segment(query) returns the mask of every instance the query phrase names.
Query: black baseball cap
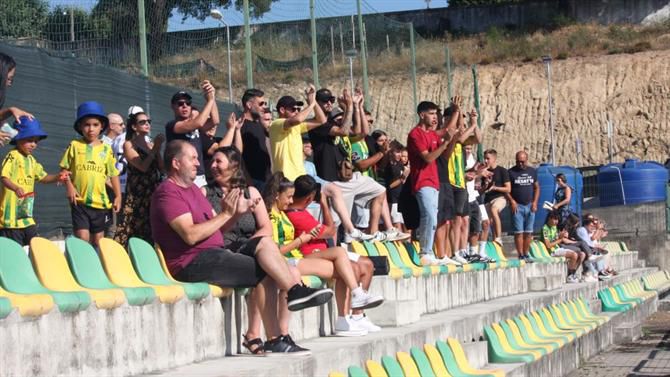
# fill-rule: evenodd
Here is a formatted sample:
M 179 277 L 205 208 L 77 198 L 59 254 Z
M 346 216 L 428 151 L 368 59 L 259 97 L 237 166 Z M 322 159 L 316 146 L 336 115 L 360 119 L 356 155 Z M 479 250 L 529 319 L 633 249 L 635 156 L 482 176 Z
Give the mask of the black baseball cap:
M 335 108 L 329 113 L 328 117 L 328 121 L 331 122 L 333 122 L 335 118 L 336 118 L 343 115 L 344 113 L 345 112 L 341 109 L 339 108 Z
M 171 103 L 175 103 L 179 101 L 180 100 L 185 100 L 190 101 L 192 100 L 192 96 L 185 91 L 179 91 L 172 96 Z
M 305 104 L 301 101 L 297 101 L 294 97 L 290 96 L 282 96 L 277 103 L 276 108 L 277 112 L 281 108 L 288 108 L 301 107 Z
M 316 93 L 316 100 L 319 102 L 329 102 L 327 101 L 335 102 L 336 98 L 337 97 L 333 96 L 330 90 L 326 88 L 320 88 Z

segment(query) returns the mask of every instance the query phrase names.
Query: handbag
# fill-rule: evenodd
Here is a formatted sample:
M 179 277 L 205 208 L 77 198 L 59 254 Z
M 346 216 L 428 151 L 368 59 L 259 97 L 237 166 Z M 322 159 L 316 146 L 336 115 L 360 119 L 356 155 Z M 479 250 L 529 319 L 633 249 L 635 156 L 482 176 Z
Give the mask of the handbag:
M 387 256 L 367 256 L 373 262 L 374 270 L 373 275 L 378 276 L 385 276 L 389 274 L 390 268 L 388 258 Z

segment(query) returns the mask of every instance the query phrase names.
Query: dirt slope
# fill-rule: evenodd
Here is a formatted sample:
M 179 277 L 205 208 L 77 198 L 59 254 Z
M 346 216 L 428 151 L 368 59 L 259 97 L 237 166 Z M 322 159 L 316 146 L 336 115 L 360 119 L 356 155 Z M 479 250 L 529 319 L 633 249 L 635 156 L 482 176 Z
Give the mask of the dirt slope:
M 608 117 L 614 122 L 614 161 L 622 161 L 627 156 L 664 162 L 670 155 L 670 51 L 654 51 L 641 53 L 566 59 L 552 63 L 556 152 L 557 164 L 588 165 L 607 162 L 606 122 Z M 546 75 L 544 65 L 536 62 L 516 65 L 488 65 L 478 67 L 485 148 L 495 148 L 505 165 L 512 163 L 515 150 L 527 149 L 532 163 L 548 161 L 549 140 Z M 377 120 L 376 127 L 389 130 L 392 135 L 404 142 L 408 131 L 413 125 L 412 86 L 407 74 L 400 77 L 371 77 L 372 111 Z M 426 74 L 418 77 L 418 100 L 429 99 L 441 105 L 448 103 L 446 75 Z M 468 106 L 473 106 L 472 72 L 464 67 L 454 73 L 454 92 L 468 97 Z M 265 89 L 271 99 L 287 92 L 286 86 Z M 582 139 L 582 156 L 576 156 L 576 137 Z M 489 126 L 496 122 L 505 123 L 498 129 Z

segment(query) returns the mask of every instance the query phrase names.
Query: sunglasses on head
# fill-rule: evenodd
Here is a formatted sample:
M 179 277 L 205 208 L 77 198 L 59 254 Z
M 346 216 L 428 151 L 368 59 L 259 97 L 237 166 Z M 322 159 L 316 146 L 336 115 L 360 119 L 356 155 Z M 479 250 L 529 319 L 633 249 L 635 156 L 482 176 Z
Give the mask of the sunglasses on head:
M 144 119 L 143 120 L 139 120 L 138 119 L 137 124 L 141 126 L 147 125 L 151 125 L 152 121 L 151 119 Z
M 191 101 L 185 100 L 180 100 L 182 101 L 177 101 L 176 104 L 179 107 L 181 107 L 185 105 L 187 106 L 191 106 Z

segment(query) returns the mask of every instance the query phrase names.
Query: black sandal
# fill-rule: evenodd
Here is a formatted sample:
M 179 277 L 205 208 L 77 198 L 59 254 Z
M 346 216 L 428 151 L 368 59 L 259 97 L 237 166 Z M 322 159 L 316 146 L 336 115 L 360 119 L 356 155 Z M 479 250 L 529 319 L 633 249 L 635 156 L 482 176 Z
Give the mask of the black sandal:
M 257 338 L 249 340 L 245 334 L 243 335 L 244 341 L 242 344 L 253 356 L 265 356 L 264 347 L 264 343 L 261 338 Z M 254 348 L 252 347 L 257 346 Z

